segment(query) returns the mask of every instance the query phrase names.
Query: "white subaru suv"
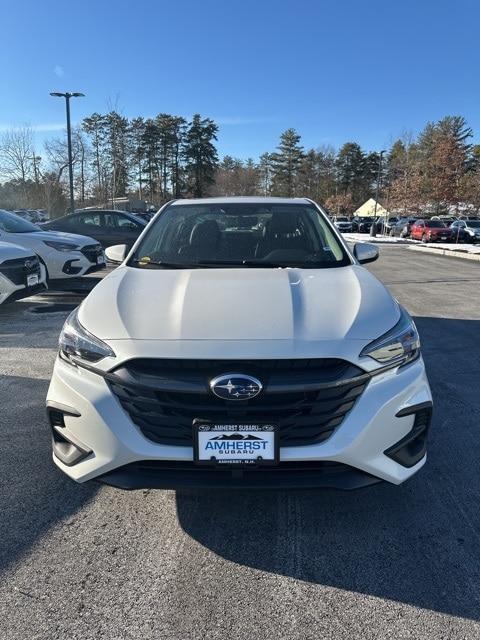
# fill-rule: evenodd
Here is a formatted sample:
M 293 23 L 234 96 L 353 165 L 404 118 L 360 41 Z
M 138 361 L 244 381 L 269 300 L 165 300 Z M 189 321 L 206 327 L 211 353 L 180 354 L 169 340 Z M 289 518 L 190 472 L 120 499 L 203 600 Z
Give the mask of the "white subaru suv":
M 171 201 L 153 219 L 127 256 L 125 246 L 109 247 L 107 257 L 122 264 L 101 281 L 65 322 L 47 400 L 47 409 L 53 438 L 53 461 L 78 483 L 95 479 L 120 488 L 241 487 L 330 487 L 350 489 L 385 481 L 398 485 L 418 471 L 426 461 L 426 442 L 432 411 L 432 399 L 421 354 L 418 333 L 410 316 L 362 264 L 377 259 L 378 251 L 374 245 L 357 244 L 351 253 L 321 208 L 308 199 L 253 198 L 217 198 Z

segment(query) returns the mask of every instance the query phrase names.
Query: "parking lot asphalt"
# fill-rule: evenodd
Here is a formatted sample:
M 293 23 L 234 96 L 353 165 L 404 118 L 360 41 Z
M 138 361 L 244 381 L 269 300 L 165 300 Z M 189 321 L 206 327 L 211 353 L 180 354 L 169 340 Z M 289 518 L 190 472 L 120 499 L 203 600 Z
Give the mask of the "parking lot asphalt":
M 0 309 L 0 638 L 11 639 L 227 639 L 436 639 L 480 639 L 480 493 L 479 432 L 480 417 L 480 264 L 421 254 L 399 247 L 381 247 L 381 258 L 370 267 L 415 317 L 423 342 L 423 350 L 436 403 L 427 464 L 420 473 L 400 487 L 384 484 L 357 492 L 227 492 L 121 491 L 93 483 L 77 486 L 52 465 L 44 402 L 55 354 L 57 336 L 67 313 L 82 297 L 70 294 L 51 299 L 65 306 L 55 313 L 35 298 Z

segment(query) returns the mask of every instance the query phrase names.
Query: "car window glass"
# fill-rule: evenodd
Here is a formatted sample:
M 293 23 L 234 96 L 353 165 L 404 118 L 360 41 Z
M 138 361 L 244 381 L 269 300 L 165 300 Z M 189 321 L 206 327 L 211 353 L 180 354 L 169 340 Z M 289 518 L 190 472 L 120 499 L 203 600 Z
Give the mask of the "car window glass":
M 118 227 L 131 228 L 129 229 L 140 227 L 137 223 L 126 216 L 119 215 L 118 217 L 117 215 L 117 221 Z
M 90 226 L 101 227 L 101 215 L 97 213 L 92 213 L 90 214 L 84 214 L 78 217 L 78 222 L 83 225 Z
M 41 228 L 17 215 L 0 209 L 0 230 L 9 233 L 26 233 L 36 231 L 41 231 Z
M 316 209 L 307 205 L 228 204 L 176 205 L 166 210 L 155 222 L 134 256 L 133 261 L 145 265 L 152 263 L 174 263 L 178 265 L 208 261 L 212 264 L 241 264 L 243 260 L 292 262 L 304 266 L 341 266 L 349 264 L 348 258 L 323 218 Z
M 117 216 L 110 214 L 105 214 L 104 217 L 104 221 L 103 223 L 105 227 L 110 228 L 117 228 Z

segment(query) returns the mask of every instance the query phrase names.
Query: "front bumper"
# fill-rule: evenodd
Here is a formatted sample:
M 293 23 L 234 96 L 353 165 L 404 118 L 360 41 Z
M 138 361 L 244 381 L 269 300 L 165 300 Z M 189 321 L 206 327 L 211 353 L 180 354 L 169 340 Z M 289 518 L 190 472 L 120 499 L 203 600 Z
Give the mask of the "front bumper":
M 103 250 L 99 244 L 97 245 L 88 245 L 80 250 L 68 252 L 61 252 L 52 248 L 47 254 L 43 254 L 43 259 L 47 266 L 50 280 L 67 280 L 101 270 L 106 268 L 106 262 Z M 98 262 L 99 257 L 102 262 Z
M 0 304 L 13 302 L 17 300 L 38 294 L 46 289 L 45 270 L 41 266 L 31 273 L 38 276 L 39 280 L 36 285 L 30 286 L 26 285 L 26 274 L 23 269 L 11 270 L 8 277 L 4 274 L 0 272 Z
M 128 490 L 151 488 L 162 489 L 213 488 L 244 489 L 295 489 L 314 488 L 352 490 L 366 487 L 383 481 L 379 478 L 340 463 L 319 461 L 291 462 L 284 462 L 275 467 L 254 468 L 231 470 L 220 468 L 207 469 L 197 466 L 193 462 L 143 461 L 126 465 L 98 477 L 97 480 L 108 485 Z
M 392 369 L 372 377 L 353 408 L 329 439 L 319 444 L 280 447 L 280 467 L 267 473 L 265 468 L 257 469 L 253 477 L 231 475 L 228 479 L 215 469 L 200 472 L 192 465 L 193 451 L 191 447 L 157 444 L 146 438 L 124 410 L 103 377 L 86 369 L 75 367 L 57 358 L 47 398 L 47 406 L 63 413 L 62 437 L 77 446 L 83 452 L 73 464 L 65 464 L 54 453 L 54 461 L 65 473 L 78 482 L 96 479 L 125 488 L 155 487 L 172 488 L 184 486 L 321 486 L 353 488 L 382 480 L 399 485 L 419 470 L 426 461 L 425 454 L 412 466 L 405 466 L 386 453 L 415 429 L 415 414 L 408 411 L 411 407 L 431 405 L 432 399 L 422 358 L 402 368 Z M 327 468 L 336 462 L 337 469 Z

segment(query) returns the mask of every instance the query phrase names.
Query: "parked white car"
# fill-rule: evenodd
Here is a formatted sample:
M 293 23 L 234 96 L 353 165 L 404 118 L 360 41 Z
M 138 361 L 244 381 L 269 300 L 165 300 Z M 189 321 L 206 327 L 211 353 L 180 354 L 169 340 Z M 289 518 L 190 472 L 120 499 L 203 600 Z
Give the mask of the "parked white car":
M 56 280 L 81 276 L 105 268 L 105 256 L 101 245 L 90 237 L 80 235 L 54 231 L 44 231 L 38 226 L 14 214 L 0 209 L 0 241 L 13 243 L 34 251 L 39 257 L 46 270 L 47 280 Z
M 46 270 L 40 262 L 38 256 L 30 250 L 10 243 L 0 242 L 0 304 L 13 301 L 36 294 L 46 288 Z
M 336 228 L 337 229 L 342 233 L 347 233 L 352 232 L 353 229 L 351 220 L 345 217 L 334 217 L 333 223 Z
M 363 265 L 378 258 L 377 246 L 359 242 L 352 252 L 321 209 L 308 199 L 254 198 L 214 198 L 202 200 L 180 200 L 167 204 L 146 229 L 125 259 L 126 245 L 106 248 L 107 257 L 124 263 L 102 280 L 66 321 L 47 399 L 55 463 L 76 482 L 97 479 L 122 488 L 235 487 L 334 487 L 350 489 L 384 481 L 400 485 L 424 465 L 432 402 L 415 323 L 389 292 Z

